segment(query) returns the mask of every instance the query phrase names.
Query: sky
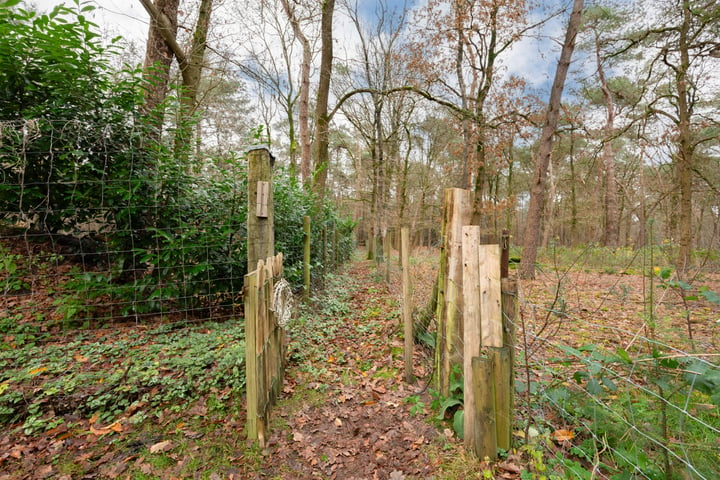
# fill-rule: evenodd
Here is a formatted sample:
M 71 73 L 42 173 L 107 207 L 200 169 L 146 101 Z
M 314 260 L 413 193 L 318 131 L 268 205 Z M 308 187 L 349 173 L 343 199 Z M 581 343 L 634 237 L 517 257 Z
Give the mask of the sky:
M 506 68 L 506 75 L 516 74 L 528 80 L 530 88 L 541 94 L 549 90 L 559 53 L 559 45 L 550 38 L 561 39 L 564 31 L 566 20 L 565 15 L 553 19 L 544 26 L 536 37 L 524 39 L 516 44 L 510 52 L 503 56 L 503 62 Z M 141 62 L 148 29 L 148 15 L 138 0 L 85 0 L 81 3 L 96 6 L 95 10 L 87 14 L 91 21 L 98 24 L 102 32 L 109 38 L 120 36 L 135 45 L 136 61 Z M 427 0 L 381 0 L 375 1 L 357 0 L 360 13 L 370 21 L 376 17 L 376 11 L 382 2 L 389 10 L 416 7 L 423 4 Z M 343 48 L 336 51 L 336 55 L 344 55 L 353 51 L 354 29 L 348 19 L 343 19 L 336 13 L 335 36 L 343 42 Z M 72 7 L 73 0 L 30 0 L 26 3 L 34 4 L 40 12 L 49 10 L 59 3 L 64 3 Z M 536 13 L 537 21 L 546 13 Z M 564 2 L 550 2 L 559 4 Z

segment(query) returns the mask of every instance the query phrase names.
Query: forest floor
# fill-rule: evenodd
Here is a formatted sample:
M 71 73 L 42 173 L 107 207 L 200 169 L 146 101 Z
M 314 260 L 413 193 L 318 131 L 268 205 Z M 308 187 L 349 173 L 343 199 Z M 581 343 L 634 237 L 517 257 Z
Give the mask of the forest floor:
M 432 373 L 432 351 L 416 346 L 414 368 L 417 383 L 404 383 L 399 269 L 395 266 L 388 284 L 374 262 L 355 259 L 343 272 L 326 278 L 325 289 L 301 308 L 288 329 L 288 362 L 282 396 L 272 414 L 271 429 L 264 447 L 245 440 L 244 387 L 235 367 L 243 363 L 237 346 L 243 332 L 236 321 L 177 324 L 161 320 L 139 324 L 128 322 L 87 329 L 49 329 L 39 321 L 52 315 L 21 318 L 14 314 L 17 300 L 7 295 L 0 306 L 5 320 L 0 355 L 0 419 L 17 418 L 0 431 L 0 480 L 45 478 L 72 479 L 117 478 L 142 479 L 200 478 L 209 479 L 412 479 L 497 478 L 508 479 L 525 478 L 538 469 L 537 450 L 509 451 L 501 463 L 489 465 L 468 455 L 449 422 L 437 419 L 436 399 L 427 385 Z M 628 345 L 647 333 L 648 325 L 640 320 L 646 307 L 646 279 L 641 275 L 578 272 L 561 274 L 553 269 L 520 287 L 520 311 L 535 339 L 557 338 L 577 347 L 585 343 Z M 720 317 L 717 305 L 695 300 L 688 320 L 686 306 L 667 289 L 659 301 L 654 336 L 674 341 L 677 349 L 718 352 L 720 344 Z M 415 307 L 426 305 L 437 273 L 437 251 L 417 250 L 411 263 Z M 546 455 L 569 455 L 567 446 L 548 441 Z M 715 274 L 706 276 L 701 283 L 720 291 L 720 278 Z M 35 305 L 53 305 L 51 291 L 45 299 L 33 293 Z M 549 431 L 566 427 L 548 416 Z M 528 421 L 528 413 L 518 408 L 518 424 Z M 693 331 L 694 342 L 686 340 L 688 324 Z

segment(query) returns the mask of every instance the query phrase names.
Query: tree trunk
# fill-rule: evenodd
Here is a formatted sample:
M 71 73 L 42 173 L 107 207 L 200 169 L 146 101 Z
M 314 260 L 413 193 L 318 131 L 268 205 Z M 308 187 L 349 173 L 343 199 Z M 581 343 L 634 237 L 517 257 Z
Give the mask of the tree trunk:
M 614 129 L 615 110 L 611 91 L 608 86 L 601 58 L 599 39 L 596 34 L 595 43 L 595 53 L 601 90 L 605 99 L 606 109 L 606 121 L 603 131 L 603 145 L 602 154 L 605 173 L 605 191 L 604 214 L 605 219 L 603 243 L 606 247 L 617 247 L 619 240 L 619 219 L 617 178 L 615 172 L 615 164 L 612 140 Z
M 187 155 L 192 149 L 192 125 L 187 121 L 194 112 L 196 107 L 197 94 L 202 72 L 212 9 L 212 0 L 202 0 L 199 8 L 198 19 L 193 35 L 193 39 L 189 55 L 184 51 L 177 42 L 177 26 L 173 27 L 173 19 L 168 17 L 158 6 L 160 2 L 154 4 L 147 0 L 140 0 L 152 20 L 151 23 L 157 25 L 156 32 L 160 34 L 165 44 L 178 61 L 183 81 L 180 97 L 180 111 L 178 117 L 175 141 L 176 154 Z M 177 22 L 177 2 L 174 3 L 175 25 Z
M 207 44 L 207 37 L 210 25 L 213 4 L 213 0 L 202 0 L 199 9 L 198 17 L 194 32 L 190 51 L 185 62 L 180 62 L 183 81 L 180 96 L 180 109 L 175 136 L 175 154 L 178 159 L 185 159 L 189 154 L 192 143 L 192 119 L 197 109 L 197 98 L 204 65 L 204 57 Z
M 535 162 L 535 168 L 531 185 L 530 199 L 527 222 L 524 235 L 523 250 L 519 274 L 520 278 L 535 278 L 535 264 L 540 236 L 540 230 L 545 197 L 546 177 L 559 116 L 562 93 L 574 48 L 578 30 L 582 17 L 584 0 L 574 0 L 573 8 L 570 17 L 566 34 L 551 91 L 545 122 L 541 134 L 540 143 Z
M 679 43 L 680 65 L 676 70 L 677 100 L 679 127 L 679 140 L 678 153 L 675 160 L 676 166 L 676 179 L 680 193 L 680 200 L 678 220 L 679 251 L 676 266 L 678 272 L 683 272 L 690 265 L 691 259 L 692 237 L 692 177 L 694 149 L 692 143 L 690 127 L 691 108 L 688 103 L 688 72 L 690 64 L 689 55 L 689 33 L 692 16 L 689 0 L 683 0 L 682 5 L 683 18 L 679 33 Z
M 301 44 L 303 52 L 301 70 L 300 96 L 299 103 L 299 132 L 301 147 L 301 160 L 300 171 L 303 184 L 309 187 L 311 180 L 311 148 L 309 120 L 310 71 L 312 59 L 312 52 L 310 42 L 304 34 L 294 10 L 290 6 L 287 0 L 281 0 L 281 3 L 290 22 L 295 36 Z
M 315 112 L 316 127 L 314 149 L 314 166 L 313 170 L 314 180 L 314 189 L 318 203 L 322 203 L 325 193 L 329 155 L 329 127 L 328 106 L 332 69 L 333 49 L 332 24 L 335 0 L 324 0 L 322 4 L 321 35 L 321 55 L 320 72 Z
M 161 137 L 164 112 L 162 105 L 166 98 L 169 81 L 170 69 L 174 55 L 173 50 L 165 40 L 161 29 L 166 29 L 174 37 L 177 33 L 177 16 L 179 0 L 155 0 L 154 6 L 168 21 L 164 22 L 151 16 L 143 70 L 143 79 L 145 84 L 144 95 L 144 103 L 142 109 L 143 114 L 147 115 L 152 128 L 151 137 L 157 140 Z

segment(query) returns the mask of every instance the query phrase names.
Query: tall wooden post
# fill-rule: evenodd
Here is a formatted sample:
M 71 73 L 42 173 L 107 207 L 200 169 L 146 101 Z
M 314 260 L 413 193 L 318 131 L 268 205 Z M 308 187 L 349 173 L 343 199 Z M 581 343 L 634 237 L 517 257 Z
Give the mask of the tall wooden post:
M 508 444 L 506 448 L 502 442 L 503 437 L 499 435 L 499 447 L 508 450 L 512 447 L 512 427 L 515 401 L 514 394 L 515 376 L 514 378 L 516 335 L 517 309 L 518 288 L 516 279 L 503 278 L 501 281 L 502 297 L 503 337 L 503 342 L 507 351 L 507 367 L 508 371 L 507 378 L 508 398 L 507 402 L 509 411 L 508 426 L 509 431 L 505 434 Z
M 391 262 L 391 242 L 390 233 L 391 232 L 387 231 L 383 239 L 383 246 L 385 266 L 384 271 L 384 275 L 385 283 L 390 284 Z
M 306 215 L 303 219 L 304 241 L 303 275 L 303 286 L 304 284 L 303 292 L 303 297 L 306 301 L 309 299 L 311 274 L 310 270 L 311 256 L 311 217 Z
M 403 227 L 401 231 L 401 244 L 402 286 L 403 297 L 402 308 L 402 312 L 404 327 L 404 369 L 405 381 L 408 383 L 414 383 L 413 366 L 413 351 L 414 345 L 411 290 L 411 285 L 409 267 L 409 231 L 407 227 Z
M 480 241 L 480 226 L 464 226 L 463 231 L 463 271 L 464 323 L 464 352 L 463 361 L 464 383 L 464 432 L 465 444 L 472 450 L 475 446 L 475 428 L 477 421 L 475 413 L 474 378 L 472 374 L 472 359 L 481 355 L 481 335 L 480 308 L 481 292 L 478 249 Z
M 463 226 L 471 224 L 472 214 L 472 191 L 454 188 L 445 191 L 442 231 L 442 246 L 439 272 L 438 311 L 438 325 L 435 360 L 435 388 L 445 397 L 449 396 L 450 377 L 453 365 L 461 365 L 463 356 L 463 322 L 462 318 L 463 300 L 462 290 L 463 286 L 462 232 Z
M 247 242 L 248 274 L 256 269 L 259 261 L 274 256 L 274 215 L 272 174 L 274 159 L 265 147 L 251 149 L 248 153 L 248 204 L 247 227 Z

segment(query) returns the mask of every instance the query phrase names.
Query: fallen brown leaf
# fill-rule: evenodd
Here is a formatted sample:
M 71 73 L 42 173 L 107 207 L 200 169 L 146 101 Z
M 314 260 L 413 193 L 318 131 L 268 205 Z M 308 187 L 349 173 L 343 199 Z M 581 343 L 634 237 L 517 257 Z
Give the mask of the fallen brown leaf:
M 174 443 L 170 440 L 167 440 L 156 443 L 149 448 L 150 453 L 154 454 L 159 453 L 166 452 L 174 448 Z
M 555 441 L 559 443 L 572 440 L 575 436 L 574 432 L 566 429 L 560 429 L 553 432 L 552 436 Z

